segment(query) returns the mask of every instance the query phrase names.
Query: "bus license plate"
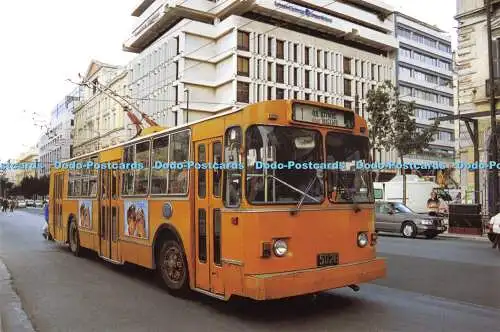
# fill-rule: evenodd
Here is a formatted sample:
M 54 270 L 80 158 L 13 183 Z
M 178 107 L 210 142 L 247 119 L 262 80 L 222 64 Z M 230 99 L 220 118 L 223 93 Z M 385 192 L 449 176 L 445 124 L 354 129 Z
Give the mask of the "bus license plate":
M 338 253 L 323 253 L 317 255 L 317 266 L 320 267 L 338 265 L 339 261 L 339 258 Z

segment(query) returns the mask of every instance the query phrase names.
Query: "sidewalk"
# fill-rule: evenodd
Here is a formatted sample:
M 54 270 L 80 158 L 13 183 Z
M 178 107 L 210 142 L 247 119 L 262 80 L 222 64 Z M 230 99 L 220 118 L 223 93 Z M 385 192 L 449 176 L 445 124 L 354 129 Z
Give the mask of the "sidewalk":
M 489 243 L 489 240 L 486 234 L 481 235 L 483 236 L 476 235 L 460 234 L 450 233 L 449 234 L 447 230 L 446 232 L 440 234 L 439 237 L 453 238 L 458 239 L 471 240 L 484 241 L 488 241 Z
M 0 261 L 0 332 L 9 332 L 14 331 L 31 332 L 35 331 L 28 317 L 22 308 L 21 301 L 15 292 L 12 287 L 10 274 L 1 260 Z

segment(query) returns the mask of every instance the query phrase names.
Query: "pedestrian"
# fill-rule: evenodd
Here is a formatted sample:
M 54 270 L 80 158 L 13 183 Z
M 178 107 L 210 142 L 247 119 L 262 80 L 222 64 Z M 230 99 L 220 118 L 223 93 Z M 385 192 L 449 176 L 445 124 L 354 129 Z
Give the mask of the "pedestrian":
M 455 198 L 454 203 L 457 204 L 461 204 L 462 200 L 461 196 L 461 192 L 458 192 Z
M 430 195 L 430 197 L 427 202 L 427 207 L 430 215 L 431 214 L 435 214 L 439 212 L 440 204 L 441 206 L 438 196 L 437 198 L 437 193 L 434 191 L 432 191 Z
M 498 248 L 499 251 L 500 249 L 500 214 L 495 215 L 497 216 L 492 217 L 492 221 L 493 221 L 492 225 L 492 229 L 491 229 L 494 235 L 493 243 L 492 247 L 493 249 Z
M 15 205 L 15 201 L 12 199 L 10 202 L 10 212 L 13 212 Z
M 2 211 L 5 212 L 9 212 L 7 211 L 8 207 L 8 203 L 7 199 L 4 199 L 2 203 Z

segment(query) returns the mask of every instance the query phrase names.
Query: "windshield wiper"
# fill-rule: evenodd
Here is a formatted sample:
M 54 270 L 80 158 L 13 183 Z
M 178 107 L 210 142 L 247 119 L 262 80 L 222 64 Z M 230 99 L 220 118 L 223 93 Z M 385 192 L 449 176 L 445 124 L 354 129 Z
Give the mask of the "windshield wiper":
M 316 176 L 313 177 L 307 186 L 296 208 L 297 212 L 299 211 L 307 194 L 317 179 L 319 179 L 323 178 L 323 176 L 319 176 L 319 173 L 317 173 Z
M 306 193 L 282 180 L 273 175 L 269 174 L 266 175 L 274 179 L 290 188 L 295 191 L 313 200 L 318 203 L 322 202 L 321 201 L 314 197 Z

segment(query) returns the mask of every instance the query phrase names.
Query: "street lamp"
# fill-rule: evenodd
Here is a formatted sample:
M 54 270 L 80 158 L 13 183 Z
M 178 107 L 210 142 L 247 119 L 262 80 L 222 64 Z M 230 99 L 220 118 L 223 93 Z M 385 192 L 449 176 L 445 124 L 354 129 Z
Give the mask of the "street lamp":
M 186 119 L 185 123 L 188 123 L 189 121 L 189 96 L 190 92 L 189 89 L 186 88 L 184 91 L 185 94 L 186 92 Z

